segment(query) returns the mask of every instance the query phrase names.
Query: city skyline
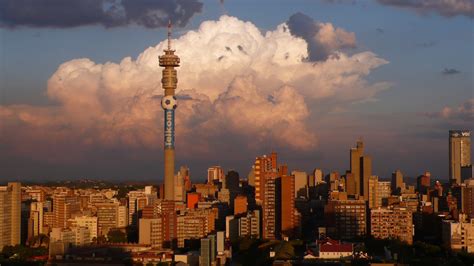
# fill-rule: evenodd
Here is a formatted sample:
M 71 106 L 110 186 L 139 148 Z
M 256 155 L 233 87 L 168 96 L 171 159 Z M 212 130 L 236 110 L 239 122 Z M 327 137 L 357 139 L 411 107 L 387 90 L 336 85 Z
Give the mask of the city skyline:
M 162 128 L 160 73 L 158 58 L 166 46 L 166 26 L 169 19 L 177 21 L 172 45 L 184 63 L 178 70 L 177 97 L 181 107 L 177 109 L 177 154 L 175 166 L 188 165 L 194 180 L 205 179 L 207 167 L 220 164 L 225 170 L 235 169 L 245 177 L 257 156 L 276 151 L 291 170 L 311 171 L 321 167 L 325 173 L 350 170 L 348 151 L 360 137 L 364 140 L 365 152 L 371 156 L 372 174 L 388 180 L 392 172 L 399 169 L 407 176 L 415 177 L 429 170 L 435 179 L 448 180 L 448 130 L 473 130 L 474 119 L 472 31 L 472 5 L 457 9 L 449 6 L 397 6 L 393 1 L 346 1 L 280 2 L 290 8 L 267 16 L 257 16 L 256 12 L 275 7 L 264 1 L 249 12 L 245 9 L 250 3 L 191 1 L 182 8 L 186 12 L 148 21 L 139 16 L 111 22 L 108 17 L 88 22 L 71 22 L 65 16 L 53 21 L 45 19 L 44 10 L 32 8 L 37 13 L 36 22 L 15 16 L 15 8 L 10 6 L 12 17 L 0 16 L 0 31 L 3 41 L 0 107 L 0 145 L 4 150 L 0 156 L 0 181 L 18 180 L 84 178 L 163 180 L 163 161 L 161 140 Z M 142 10 L 167 11 L 164 6 L 141 6 Z M 384 16 L 403 23 L 383 21 Z M 372 16 L 361 17 L 368 11 Z

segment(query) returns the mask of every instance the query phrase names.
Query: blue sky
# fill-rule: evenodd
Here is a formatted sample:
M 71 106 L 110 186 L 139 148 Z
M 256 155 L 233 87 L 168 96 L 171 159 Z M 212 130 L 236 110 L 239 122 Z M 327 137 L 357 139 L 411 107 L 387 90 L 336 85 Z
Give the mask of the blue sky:
M 205 20 L 217 20 L 223 13 L 245 21 L 250 21 L 263 32 L 273 30 L 295 13 L 301 12 L 317 21 L 328 23 L 355 34 L 358 46 L 347 54 L 369 51 L 390 62 L 373 70 L 366 78 L 370 82 L 390 82 L 390 88 L 378 93 L 375 101 L 349 104 L 348 111 L 327 116 L 318 121 L 318 139 L 322 144 L 309 151 L 299 152 L 292 149 L 281 148 L 282 157 L 293 169 L 298 168 L 308 171 L 316 167 L 343 172 L 348 166 L 348 150 L 360 135 L 366 140 L 367 152 L 374 156 L 374 172 L 385 178 L 395 169 L 400 168 L 412 177 L 430 169 L 437 177 L 444 178 L 447 174 L 447 131 L 452 125 L 472 129 L 472 106 L 468 119 L 453 121 L 456 117 L 440 117 L 435 115 L 446 107 L 455 109 L 474 97 L 474 32 L 472 16 L 461 15 L 446 17 L 431 9 L 422 14 L 415 10 L 380 4 L 376 1 L 339 1 L 298 0 L 226 1 L 223 5 L 216 1 L 203 1 L 203 11 L 195 14 L 184 28 L 175 28 L 173 34 L 177 37 L 197 28 Z M 79 58 L 88 58 L 97 63 L 118 62 L 129 55 L 134 59 L 146 49 L 159 43 L 166 35 L 165 28 L 147 28 L 135 25 L 107 28 L 96 24 L 72 28 L 56 28 L 23 26 L 12 28 L 0 28 L 0 104 L 4 106 L 19 105 L 47 106 L 57 104 L 48 99 L 46 93 L 48 80 L 63 62 Z M 11 166 L 13 162 L 4 156 L 0 162 L 10 165 L 0 177 L 4 179 L 11 177 L 31 178 L 41 175 L 49 175 L 57 178 L 89 175 L 97 177 L 114 177 L 118 175 L 112 164 L 103 163 L 101 167 L 92 167 L 85 171 L 86 162 L 66 165 L 53 162 L 42 162 L 23 155 L 18 157 L 11 152 L 18 166 Z M 245 176 L 255 155 L 252 151 L 236 157 L 217 156 L 209 159 L 180 159 L 178 154 L 178 162 L 193 166 L 199 178 L 208 165 L 221 164 L 225 167 L 238 169 Z M 130 164 L 124 178 L 135 175 L 148 178 L 159 173 L 161 168 L 150 161 Z M 337 130 L 351 131 L 340 135 L 335 143 L 324 140 Z M 22 170 L 23 166 L 29 165 L 30 159 L 34 161 L 31 172 Z M 256 151 L 269 152 L 269 145 L 262 145 Z M 410 145 L 394 153 L 389 152 L 400 145 Z M 376 137 L 386 133 L 391 132 L 390 138 Z M 316 120 L 319 114 L 313 114 L 308 123 Z M 453 70 L 451 74 L 443 74 L 444 69 Z M 145 164 L 151 172 L 141 171 Z M 50 171 L 51 166 L 62 170 Z M 121 160 L 129 161 L 125 155 Z

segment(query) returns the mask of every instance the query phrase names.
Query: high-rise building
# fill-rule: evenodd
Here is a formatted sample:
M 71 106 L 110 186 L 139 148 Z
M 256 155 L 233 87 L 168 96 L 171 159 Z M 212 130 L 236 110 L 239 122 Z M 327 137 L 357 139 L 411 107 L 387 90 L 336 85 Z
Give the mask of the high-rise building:
M 315 169 L 313 174 L 314 176 L 315 184 L 313 185 L 317 185 L 323 183 L 324 179 L 323 181 L 323 171 L 320 169 Z
M 37 236 L 40 234 L 44 234 L 44 202 L 31 202 L 30 207 L 29 224 L 28 229 L 29 227 L 28 238 L 32 237 Z
M 245 214 L 247 211 L 248 202 L 247 201 L 247 197 L 243 195 L 238 195 L 234 200 L 234 215 Z
M 307 197 L 307 193 L 308 177 L 307 173 L 303 171 L 292 171 L 291 173 L 294 177 L 294 197 L 297 198 L 305 198 Z
M 404 208 L 393 208 L 391 209 L 380 208 L 376 209 L 371 209 L 371 234 L 374 238 L 385 239 L 390 239 L 395 238 L 406 242 L 411 245 L 413 242 L 413 233 L 412 212 Z
M 347 193 L 347 195 L 354 196 L 357 194 L 356 191 L 356 181 L 353 174 L 349 172 L 347 174 L 346 172 L 345 179 L 346 187 L 345 189 Z
M 368 186 L 369 180 L 372 175 L 372 161 L 370 156 L 365 155 L 361 157 L 361 183 L 361 184 L 363 184 L 362 196 L 363 195 L 365 200 L 367 200 L 368 196 Z
M 239 236 L 240 237 L 245 237 L 260 238 L 261 234 L 260 217 L 260 211 L 258 210 L 248 211 L 245 216 L 238 217 L 232 216 L 226 216 L 226 238 L 231 239 L 231 241 L 237 240 Z
M 349 240 L 358 237 L 364 237 L 367 232 L 366 216 L 367 216 L 366 204 L 364 200 L 330 200 L 324 210 L 326 223 L 327 227 L 334 229 L 334 232 L 329 235 L 339 239 Z
M 471 149 L 471 132 L 467 130 L 450 130 L 449 133 L 449 176 L 451 181 L 457 184 L 461 184 L 463 180 L 467 179 L 472 177 Z
M 212 262 L 211 257 L 211 252 L 212 248 L 211 247 L 212 243 L 210 238 L 202 238 L 201 241 L 200 260 L 200 261 L 199 265 L 204 266 L 210 266 Z
M 192 185 L 190 177 L 190 169 L 186 166 L 181 166 L 179 171 L 182 176 L 183 176 L 184 180 L 184 188 L 186 192 L 191 190 L 192 189 Z
M 209 184 L 213 184 L 215 180 L 217 182 L 222 182 L 224 178 L 224 173 L 223 169 L 219 166 L 213 166 L 209 168 L 208 169 L 208 175 L 207 179 Z
M 15 182 L 11 182 L 4 186 L 0 187 L 0 206 L 2 206 L 2 210 L 0 212 L 0 250 L 7 245 L 16 245 L 20 244 L 21 232 L 21 183 Z
M 262 229 L 263 227 L 263 239 L 277 239 L 280 237 L 281 223 L 281 191 L 280 193 L 281 185 L 281 178 L 266 178 L 265 181 L 264 191 L 263 210 Z
M 401 195 L 401 194 L 405 189 L 406 186 L 403 179 L 403 174 L 400 170 L 396 170 L 396 171 L 392 173 L 391 184 L 391 189 L 393 194 L 397 195 Z
M 120 228 L 124 228 L 128 226 L 129 224 L 128 217 L 129 219 L 129 214 L 127 205 L 124 204 L 122 205 L 123 204 L 119 205 L 117 210 L 118 214 L 117 215 L 117 227 Z
M 417 181 L 417 190 L 418 190 L 420 194 L 426 194 L 428 190 L 430 187 L 431 178 L 431 174 L 428 172 L 425 173 L 425 174 L 418 176 Z
M 99 203 L 95 205 L 97 209 L 97 222 L 98 234 L 101 235 L 107 235 L 108 232 L 113 228 L 117 228 L 118 226 L 118 214 L 119 204 L 118 202 L 116 203 Z
M 140 212 L 145 206 L 153 204 L 157 200 L 157 196 L 154 192 L 152 187 L 148 186 L 143 190 L 137 190 L 128 192 L 128 206 L 129 216 L 128 220 L 130 225 L 138 225 L 138 221 L 140 214 Z
M 282 234 L 291 238 L 295 236 L 296 229 L 295 208 L 295 198 L 294 194 L 295 186 L 295 176 L 292 175 L 288 176 L 285 175 L 281 177 L 281 230 Z
M 474 179 L 470 179 L 465 181 L 463 186 L 461 188 L 461 211 L 465 214 L 471 219 L 474 219 Z
M 380 181 L 380 179 L 377 183 L 377 195 L 376 206 L 379 207 L 383 205 L 383 203 L 382 205 L 384 199 L 388 199 L 391 195 L 392 194 L 391 189 L 391 182 L 389 181 Z
M 186 193 L 185 189 L 184 178 L 185 178 L 184 173 L 182 175 L 180 171 L 175 175 L 175 179 L 174 196 L 174 200 L 177 201 L 181 202 L 185 202 L 186 198 Z
M 174 193 L 175 187 L 174 183 L 175 151 L 174 147 L 175 137 L 175 110 L 177 107 L 177 101 L 175 95 L 175 91 L 177 87 L 177 72 L 174 67 L 179 67 L 180 59 L 174 52 L 176 51 L 171 49 L 171 22 L 168 26 L 168 47 L 164 51 L 165 55 L 159 56 L 159 65 L 164 68 L 162 72 L 162 86 L 164 90 L 164 95 L 161 102 L 161 105 L 164 110 L 164 181 L 165 185 L 164 194 L 166 200 L 174 200 Z
M 201 198 L 201 194 L 199 193 L 194 192 L 192 193 L 188 193 L 187 196 L 187 208 L 189 209 L 193 209 L 197 207 L 197 205 Z
M 368 205 L 370 209 L 380 206 L 377 203 L 377 194 L 378 180 L 378 176 L 372 176 L 369 178 L 368 185 L 369 190 L 368 197 L 365 199 L 368 200 Z
M 177 244 L 179 248 L 185 247 L 185 240 L 195 239 L 199 239 L 206 236 L 210 233 L 215 230 L 215 222 L 216 216 L 212 209 L 209 208 L 205 209 L 200 209 L 190 210 L 177 216 Z
M 146 244 L 150 245 L 154 248 L 158 248 L 159 249 L 163 247 L 163 229 L 161 216 L 156 218 L 143 218 L 139 220 L 139 244 Z
M 67 223 L 68 219 L 72 218 L 72 215 L 80 211 L 80 202 L 77 196 L 64 192 L 66 193 L 53 194 L 53 210 L 54 214 L 53 227 L 56 228 L 67 228 Z
M 356 147 L 350 149 L 350 172 L 353 176 L 355 181 L 356 189 L 356 194 L 358 195 L 362 195 L 362 191 L 363 189 L 361 186 L 361 157 L 363 156 L 364 150 L 364 145 L 361 139 L 357 142 Z
M 354 176 L 355 184 L 356 194 L 362 196 L 367 200 L 368 194 L 369 179 L 372 174 L 372 167 L 371 158 L 368 156 L 364 156 L 364 145 L 362 140 L 358 140 L 355 148 L 351 148 L 350 153 L 350 173 Z
M 272 153 L 272 157 L 268 157 L 265 155 L 256 158 L 253 169 L 254 169 L 255 196 L 255 201 L 256 199 L 257 204 L 262 205 L 265 193 L 265 183 L 266 179 L 272 178 L 276 178 L 278 174 L 278 169 L 272 167 L 277 164 L 277 157 L 276 153 Z

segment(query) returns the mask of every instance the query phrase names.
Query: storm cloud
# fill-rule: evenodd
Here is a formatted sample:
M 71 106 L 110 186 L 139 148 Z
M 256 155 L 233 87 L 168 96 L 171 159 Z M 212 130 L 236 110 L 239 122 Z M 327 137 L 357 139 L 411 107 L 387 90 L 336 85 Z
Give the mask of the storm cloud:
M 309 59 L 311 61 L 325 61 L 329 56 L 333 55 L 338 51 L 345 48 L 356 48 L 356 38 L 354 33 L 346 31 L 340 28 L 335 27 L 330 23 L 321 23 L 302 13 L 296 13 L 290 17 L 287 23 L 290 31 L 294 36 L 303 38 L 308 43 Z
M 137 25 L 149 28 L 156 28 L 166 26 L 170 19 L 173 24 L 181 27 L 185 26 L 193 15 L 201 11 L 203 4 L 197 0 L 71 0 L 67 1 L 61 0 L 0 0 L 0 26 L 8 28 L 25 27 L 41 27 L 64 28 L 77 27 L 89 25 L 101 25 L 107 28 L 131 25 Z

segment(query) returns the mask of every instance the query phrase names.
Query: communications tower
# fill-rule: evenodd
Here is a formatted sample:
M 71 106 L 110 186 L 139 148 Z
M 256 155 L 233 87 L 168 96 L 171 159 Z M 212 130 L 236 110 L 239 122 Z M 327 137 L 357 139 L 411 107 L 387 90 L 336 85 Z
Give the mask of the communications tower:
M 174 52 L 176 51 L 171 49 L 171 20 L 168 25 L 168 45 L 166 50 L 164 50 L 164 55 L 159 56 L 159 65 L 164 68 L 162 72 L 162 86 L 164 90 L 164 95 L 161 101 L 162 108 L 164 109 L 164 191 L 166 200 L 174 200 L 174 180 L 175 150 L 174 146 L 175 138 L 175 110 L 177 107 L 177 101 L 175 95 L 175 91 L 177 87 L 177 72 L 174 67 L 179 67 L 180 59 Z

